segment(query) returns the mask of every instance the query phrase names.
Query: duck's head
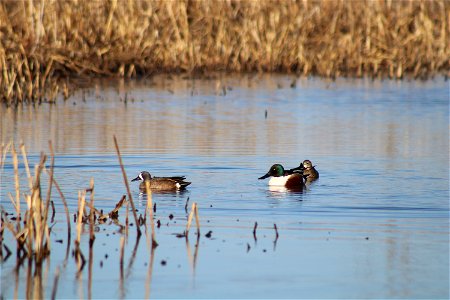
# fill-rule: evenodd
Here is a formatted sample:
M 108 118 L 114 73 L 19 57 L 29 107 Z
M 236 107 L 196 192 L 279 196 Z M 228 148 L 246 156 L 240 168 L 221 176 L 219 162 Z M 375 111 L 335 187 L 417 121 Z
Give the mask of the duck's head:
M 282 165 L 280 164 L 274 164 L 265 175 L 257 179 L 264 179 L 271 176 L 275 177 L 279 177 L 284 176 L 285 172 L 285 171 Z
M 304 160 L 303 163 L 302 162 L 304 168 L 307 169 L 311 169 L 313 166 L 311 161 L 309 160 Z
M 146 171 L 141 171 L 143 172 L 140 172 L 138 176 L 130 181 L 138 181 L 136 180 L 142 181 L 149 180 L 151 179 L 151 175 L 150 173 Z

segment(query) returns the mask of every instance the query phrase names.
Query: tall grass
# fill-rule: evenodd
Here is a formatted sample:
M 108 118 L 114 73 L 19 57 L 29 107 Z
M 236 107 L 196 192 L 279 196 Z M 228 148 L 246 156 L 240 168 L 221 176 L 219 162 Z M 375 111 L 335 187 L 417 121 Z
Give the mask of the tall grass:
M 29 101 L 53 101 L 58 93 L 68 96 L 68 87 L 64 78 L 81 75 L 117 76 L 128 77 L 164 72 L 224 71 L 243 72 L 263 71 L 272 72 L 293 72 L 299 74 L 333 77 L 340 76 L 384 76 L 399 78 L 404 76 L 425 77 L 440 74 L 449 75 L 449 32 L 450 2 L 445 0 L 425 1 L 397 1 L 385 0 L 347 1 L 343 0 L 329 1 L 155 1 L 151 0 L 129 1 L 106 0 L 90 1 L 85 0 L 49 1 L 8 0 L 0 2 L 0 101 L 10 103 Z
M 50 254 L 50 230 L 47 222 L 48 218 L 51 184 L 49 184 L 48 192 L 48 196 L 45 201 L 42 196 L 41 177 L 47 157 L 46 155 L 41 154 L 40 162 L 35 167 L 35 176 L 27 178 L 32 184 L 28 193 L 24 194 L 24 198 L 26 203 L 26 212 L 22 214 L 20 203 L 21 203 L 19 178 L 19 174 L 18 170 L 19 166 L 18 156 L 14 144 L 11 144 L 11 148 L 12 160 L 15 174 L 14 181 L 15 179 L 16 197 L 9 195 L 11 202 L 16 209 L 16 223 L 14 227 L 9 221 L 2 222 L 2 225 L 9 229 L 17 241 L 17 257 L 25 257 L 39 265 Z M 50 183 L 53 179 L 53 165 L 54 159 L 52 155 L 51 160 Z M 24 156 L 26 159 L 26 152 L 22 147 Z M 30 174 L 27 164 L 27 174 Z M 20 224 L 23 220 L 23 226 Z M 5 148 L 3 151 L 7 151 Z

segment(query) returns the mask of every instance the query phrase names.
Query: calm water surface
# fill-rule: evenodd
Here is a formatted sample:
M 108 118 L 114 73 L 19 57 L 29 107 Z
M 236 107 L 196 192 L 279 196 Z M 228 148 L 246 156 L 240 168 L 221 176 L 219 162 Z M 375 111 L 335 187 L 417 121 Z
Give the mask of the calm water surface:
M 152 251 L 146 234 L 136 240 L 135 227 L 131 227 L 126 239 L 124 269 L 120 269 L 120 239 L 123 235 L 116 224 L 99 224 L 91 260 L 91 267 L 86 266 L 77 276 L 77 265 L 70 253 L 74 243 L 67 245 L 64 209 L 55 190 L 53 196 L 57 212 L 52 233 L 52 251 L 41 272 L 32 273 L 26 263 L 17 270 L 15 254 L 1 263 L 1 293 L 4 298 L 24 298 L 34 288 L 34 297 L 50 298 L 57 267 L 61 273 L 57 287 L 57 298 L 445 298 L 449 298 L 449 83 L 443 79 L 425 81 L 395 81 L 298 79 L 292 89 L 293 78 L 285 76 L 240 76 L 200 80 L 166 77 L 144 81 L 100 83 L 57 104 L 11 108 L 0 107 L 2 143 L 24 141 L 32 164 L 37 164 L 41 150 L 48 153 L 48 140 L 52 140 L 56 154 L 55 176 L 68 201 L 71 215 L 76 212 L 78 191 L 89 186 L 89 179 L 95 179 L 95 207 L 109 212 L 126 191 L 113 142 L 113 135 L 117 136 L 129 180 L 145 169 L 158 176 L 185 175 L 192 184 L 185 192 L 152 195 L 157 207 L 155 218 L 162 223 L 155 233 L 159 246 Z M 268 189 L 267 181 L 256 180 L 275 162 L 289 168 L 296 167 L 304 159 L 311 159 L 320 173 L 320 179 L 302 193 Z M 188 241 L 173 234 L 184 232 L 187 219 L 185 205 L 188 198 L 199 205 L 201 236 L 197 241 L 194 227 Z M 14 211 L 7 194 L 14 191 L 12 162 L 8 154 L 1 176 L 1 204 L 6 212 Z M 137 183 L 131 185 L 138 212 L 143 214 L 147 198 L 138 194 Z M 82 250 L 89 262 L 88 231 L 88 227 L 82 237 Z M 12 250 L 15 243 L 7 230 L 4 242 Z M 25 170 L 21 165 L 20 173 L 25 188 Z M 274 223 L 278 227 L 279 239 L 275 238 Z M 253 233 L 254 223 L 258 223 L 255 240 Z M 123 223 L 125 212 L 123 208 L 120 212 Z

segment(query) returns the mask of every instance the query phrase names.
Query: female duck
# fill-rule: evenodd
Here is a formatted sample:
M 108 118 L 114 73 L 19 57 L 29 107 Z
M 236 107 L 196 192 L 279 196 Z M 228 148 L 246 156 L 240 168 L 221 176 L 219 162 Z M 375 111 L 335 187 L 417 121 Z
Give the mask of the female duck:
M 300 166 L 289 170 L 287 171 L 289 174 L 294 173 L 298 173 L 302 174 L 304 178 L 307 182 L 311 182 L 317 180 L 319 177 L 319 173 L 312 164 L 313 163 L 309 160 L 304 160 L 303 163 L 300 163 Z

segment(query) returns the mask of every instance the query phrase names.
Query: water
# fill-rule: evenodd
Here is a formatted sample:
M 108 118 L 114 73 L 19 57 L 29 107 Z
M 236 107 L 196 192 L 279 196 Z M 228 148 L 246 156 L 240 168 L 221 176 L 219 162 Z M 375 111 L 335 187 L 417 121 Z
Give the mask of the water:
M 17 272 L 14 254 L 1 264 L 2 297 L 25 297 L 32 287 L 42 287 L 37 296 L 50 297 L 57 267 L 61 273 L 57 289 L 58 298 L 366 298 L 449 298 L 449 85 L 444 79 L 425 81 L 394 81 L 297 79 L 295 88 L 291 88 L 292 78 L 285 76 L 239 76 L 199 80 L 165 77 L 144 81 L 96 83 L 94 87 L 57 104 L 11 108 L 1 107 L 1 142 L 23 141 L 27 147 L 32 164 L 38 163 L 40 151 L 48 152 L 48 140 L 52 141 L 56 154 L 55 176 L 68 202 L 71 215 L 76 212 L 78 191 L 88 187 L 91 177 L 95 182 L 95 207 L 109 212 L 126 191 L 114 146 L 113 135 L 117 136 L 129 180 L 145 169 L 158 176 L 185 175 L 192 183 L 186 192 L 153 194 L 157 208 L 155 218 L 162 223 L 155 233 L 159 246 L 151 251 L 148 235 L 136 240 L 135 227 L 131 227 L 126 241 L 123 273 L 120 268 L 120 239 L 123 234 L 115 224 L 99 224 L 93 251 L 89 261 L 88 226 L 82 236 L 82 249 L 87 261 L 93 263 L 77 274 L 77 264 L 66 248 L 73 249 L 73 241 L 67 246 L 64 210 L 57 193 L 53 192 L 57 213 L 52 233 L 52 253 L 41 274 L 31 276 L 25 263 Z M 293 169 L 304 159 L 310 159 L 320 172 L 320 179 L 301 193 L 269 189 L 266 181 L 257 180 L 276 162 Z M 185 230 L 187 215 L 184 207 L 189 196 L 188 210 L 192 202 L 198 202 L 202 234 L 197 241 L 195 226 L 191 230 L 189 241 L 174 235 Z M 7 212 L 14 211 L 6 194 L 14 192 L 12 163 L 9 155 L 1 176 L 1 204 Z M 145 211 L 146 198 L 138 194 L 137 184 L 130 183 L 139 214 Z M 13 250 L 15 243 L 7 230 L 4 243 Z M 25 171 L 21 165 L 20 176 L 25 179 Z M 276 240 L 274 224 L 278 227 L 279 236 Z M 257 221 L 256 240 L 252 232 Z M 123 224 L 125 211 L 121 209 L 120 215 Z M 209 231 L 213 231 L 210 238 L 204 236 Z

